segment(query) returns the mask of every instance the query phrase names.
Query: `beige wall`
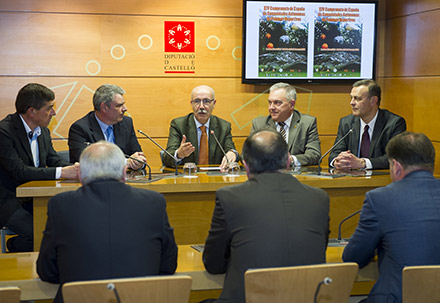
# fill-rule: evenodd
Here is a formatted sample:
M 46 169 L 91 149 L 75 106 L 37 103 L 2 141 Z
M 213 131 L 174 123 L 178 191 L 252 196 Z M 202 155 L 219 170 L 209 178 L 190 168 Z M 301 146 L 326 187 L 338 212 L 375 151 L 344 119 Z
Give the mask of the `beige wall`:
M 66 139 L 71 123 L 84 115 L 92 109 L 91 100 L 94 90 L 103 83 L 112 83 L 122 86 L 127 92 L 126 97 L 129 114 L 134 118 L 135 128 L 144 130 L 161 144 L 166 145 L 169 123 L 172 118 L 186 114 L 191 110 L 189 102 L 191 89 L 196 85 L 205 84 L 212 86 L 216 92 L 217 103 L 214 113 L 232 123 L 234 140 L 239 150 L 250 129 L 249 123 L 255 116 L 267 114 L 267 96 L 263 93 L 268 87 L 241 84 L 242 2 L 234 0 L 212 1 L 192 0 L 190 4 L 179 0 L 159 1 L 119 0 L 103 1 L 78 0 L 74 1 L 44 0 L 16 0 L 0 2 L 0 46 L 0 90 L 0 118 L 14 111 L 14 101 L 18 90 L 28 82 L 39 82 L 52 88 L 56 92 L 57 115 L 50 125 L 57 150 L 67 149 Z M 435 12 L 427 12 L 423 19 L 412 10 L 430 10 L 429 3 L 413 8 L 408 1 L 390 1 L 397 7 L 408 5 L 411 9 L 394 10 L 392 15 L 383 3 L 380 16 L 388 18 L 379 24 L 379 81 L 384 87 L 383 106 L 407 118 L 409 129 L 428 132 L 428 120 L 415 118 L 435 114 L 430 108 L 435 94 L 426 90 L 436 78 L 420 71 L 425 76 L 420 78 L 408 60 L 416 60 L 414 52 L 417 48 L 404 39 L 391 43 L 389 31 L 393 31 L 392 37 L 403 34 L 398 22 L 413 23 L 417 21 L 429 31 L 429 27 L 424 22 L 436 22 Z M 297 109 L 318 117 L 318 129 L 322 143 L 322 150 L 326 151 L 334 141 L 339 118 L 350 113 L 349 96 L 350 85 L 300 85 L 298 89 Z M 164 21 L 195 21 L 195 63 L 196 69 L 194 74 L 164 74 Z M 140 142 L 150 164 L 156 167 L 160 166 L 159 149 L 141 136 Z M 439 41 L 433 31 L 429 41 Z M 415 99 L 415 90 L 423 90 L 423 99 L 418 92 Z M 431 72 L 435 72 L 435 66 L 428 62 Z M 402 51 L 402 47 L 411 49 L 411 54 Z M 420 52 L 421 57 L 427 59 L 428 55 Z M 418 79 L 408 78 L 409 73 Z M 421 39 L 417 34 L 412 39 Z

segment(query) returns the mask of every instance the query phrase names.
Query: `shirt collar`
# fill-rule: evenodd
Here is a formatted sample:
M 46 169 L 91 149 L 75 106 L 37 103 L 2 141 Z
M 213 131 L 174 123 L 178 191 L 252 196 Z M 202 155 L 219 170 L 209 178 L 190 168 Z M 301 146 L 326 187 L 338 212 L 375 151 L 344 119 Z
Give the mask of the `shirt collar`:
M 110 125 L 109 125 L 103 122 L 97 117 L 96 113 L 93 115 L 95 115 L 95 119 L 96 118 L 99 125 L 103 133 L 105 133 L 105 132 L 109 126 L 112 126 Z
M 378 110 L 372 120 L 368 123 L 369 129 L 369 131 L 372 131 L 373 130 L 378 116 L 379 110 Z M 367 126 L 367 123 L 366 123 L 361 119 L 360 118 L 361 124 L 361 130 L 363 130 L 366 124 Z
M 196 126 L 197 130 L 198 129 L 202 126 L 205 125 L 207 129 L 209 129 L 210 121 L 210 117 L 208 120 L 205 124 L 201 124 L 196 118 L 194 115 L 194 119 Z
M 40 126 L 36 127 L 33 131 L 32 130 L 28 125 L 20 113 L 19 115 L 22 121 L 25 128 L 26 134 L 29 134 L 31 131 L 33 134 L 34 137 L 38 137 L 41 133 L 41 128 Z
M 293 112 L 289 117 L 289 118 L 284 121 L 283 121 L 287 126 L 288 130 L 290 127 L 293 116 Z M 278 121 L 277 124 L 278 126 Z

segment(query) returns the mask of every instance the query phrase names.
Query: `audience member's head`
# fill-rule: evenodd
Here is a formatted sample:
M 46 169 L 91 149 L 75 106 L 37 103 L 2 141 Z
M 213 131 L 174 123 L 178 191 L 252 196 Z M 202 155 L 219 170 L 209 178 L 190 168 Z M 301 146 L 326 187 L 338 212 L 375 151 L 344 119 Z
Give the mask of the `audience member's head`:
M 194 88 L 191 93 L 191 103 L 193 110 L 194 115 L 198 122 L 205 124 L 209 119 L 211 115 L 216 103 L 214 90 L 210 87 L 205 85 L 201 85 Z
M 269 92 L 268 102 L 269 110 L 271 117 L 275 122 L 283 122 L 287 120 L 291 116 L 293 112 L 296 100 L 296 91 L 294 87 L 289 84 L 280 82 L 275 84 L 270 87 Z
M 55 99 L 55 96 L 53 91 L 45 86 L 37 83 L 30 83 L 21 88 L 17 95 L 15 105 L 17 113 L 21 114 L 25 114 L 27 110 L 31 107 L 39 111 L 46 103 Z
M 263 130 L 254 133 L 247 138 L 243 146 L 242 154 L 248 176 L 264 172 L 276 171 L 288 168 L 290 165 L 290 158 L 288 152 L 288 147 L 285 141 L 279 133 L 271 130 Z
M 125 170 L 126 172 L 125 158 L 124 154 L 118 146 L 112 143 L 104 141 L 99 141 L 88 146 L 82 153 L 80 157 L 80 179 L 82 184 L 87 184 L 93 181 L 101 179 L 108 179 L 125 180 Z
M 433 145 L 427 136 L 422 133 L 404 132 L 392 138 L 388 143 L 386 147 L 386 152 L 390 162 L 390 171 L 393 181 L 400 180 L 407 174 L 412 171 L 419 170 L 427 170 L 433 173 L 435 161 L 435 150 Z M 400 165 L 406 173 L 403 174 L 399 171 Z

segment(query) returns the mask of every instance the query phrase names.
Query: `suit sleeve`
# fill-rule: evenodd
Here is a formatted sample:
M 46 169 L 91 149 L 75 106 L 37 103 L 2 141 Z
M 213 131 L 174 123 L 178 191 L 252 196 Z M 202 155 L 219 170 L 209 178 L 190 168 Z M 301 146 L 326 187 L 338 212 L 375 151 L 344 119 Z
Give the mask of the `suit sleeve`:
M 168 141 L 166 150 L 172 155 L 174 155 L 176 151 L 180 146 L 181 141 L 183 137 L 183 134 L 182 134 L 180 129 L 177 124 L 175 119 L 173 120 L 172 120 L 170 125 Z M 170 167 L 174 167 L 175 165 L 174 161 L 171 157 L 166 154 L 163 155 L 165 165 Z
M 55 198 L 52 198 L 48 204 L 48 218 L 46 223 L 46 227 L 43 233 L 43 237 L 37 262 L 37 272 L 41 280 L 52 283 L 60 283 L 60 276 L 58 267 L 57 262 L 57 254 L 55 246 L 55 238 L 54 231 L 55 233 L 54 220 L 54 215 L 52 210 L 52 206 Z
M 231 239 L 229 231 L 227 230 L 223 208 L 217 194 L 214 211 L 212 219 L 211 226 L 208 236 L 205 242 L 205 247 L 203 253 L 203 262 L 206 269 L 209 273 L 216 274 L 221 274 L 226 272 L 227 267 L 230 257 L 230 243 Z
M 177 266 L 177 262 L 178 248 L 176 244 L 174 235 L 173 230 L 169 223 L 167 214 L 166 209 L 166 204 L 165 200 L 163 201 L 164 207 L 163 229 L 162 250 L 161 255 L 160 274 L 173 274 L 176 270 Z
M 347 136 L 344 140 L 337 145 L 330 154 L 328 159 L 329 167 L 333 159 L 337 157 L 340 153 L 348 150 L 349 142 L 349 137 L 353 135 L 352 133 L 351 135 Z M 348 125 L 345 124 L 341 118 L 340 120 L 337 135 L 335 140 L 334 143 L 338 142 L 349 130 Z
M 310 127 L 308 127 L 305 140 L 306 141 L 304 154 L 300 154 L 294 155 L 302 165 L 314 165 L 318 164 L 319 158 L 320 160 L 321 154 L 320 141 L 317 128 L 317 120 L 314 116 Z
M 356 262 L 360 268 L 365 267 L 371 261 L 374 256 L 374 253 L 381 239 L 381 230 L 378 223 L 378 218 L 370 193 L 367 193 L 366 198 L 361 213 L 359 223 L 354 233 L 350 239 L 349 244 L 345 247 L 342 258 L 344 262 Z
M 69 150 L 70 162 L 75 163 L 73 162 L 78 162 L 81 154 L 87 145 L 86 142 L 88 142 L 87 135 L 85 131 L 78 122 L 74 122 L 76 123 L 72 124 L 69 130 L 68 140 Z
M 36 167 L 29 165 L 23 160 L 22 155 L 24 155 L 24 151 L 20 151 L 17 149 L 22 147 L 18 145 L 16 138 L 11 138 L 14 135 L 2 128 L 0 131 L 0 164 L 10 178 L 14 180 L 16 184 L 22 184 L 34 180 L 55 180 L 56 167 Z M 57 156 L 50 142 L 51 153 L 50 151 L 50 163 L 58 161 L 56 159 L 62 162 L 64 162 Z M 43 151 L 40 146 L 41 152 L 47 152 L 48 151 Z
M 389 133 L 386 137 L 386 142 L 383 142 L 383 147 L 384 151 L 383 155 L 377 157 L 371 158 L 369 158 L 372 164 L 373 169 L 378 169 L 389 168 L 388 156 L 386 155 L 385 148 L 389 140 L 396 135 L 405 131 L 406 129 L 406 124 L 405 120 L 401 117 L 398 117 L 397 121 L 391 126 L 391 129 Z

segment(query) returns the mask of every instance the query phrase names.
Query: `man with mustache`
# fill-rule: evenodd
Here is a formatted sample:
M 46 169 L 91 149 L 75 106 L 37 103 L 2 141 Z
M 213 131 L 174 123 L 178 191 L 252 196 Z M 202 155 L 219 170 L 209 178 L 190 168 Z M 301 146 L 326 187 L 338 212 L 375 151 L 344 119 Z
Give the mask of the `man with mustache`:
M 223 171 L 229 162 L 237 161 L 238 153 L 232 140 L 231 127 L 230 123 L 216 116 L 211 115 L 216 103 L 214 90 L 210 87 L 205 85 L 195 87 L 192 91 L 190 102 L 194 112 L 182 117 L 176 118 L 171 121 L 168 141 L 166 150 L 178 159 L 178 165 L 188 162 L 193 162 L 200 165 L 214 164 L 219 165 Z M 163 161 L 168 166 L 175 166 L 175 162 L 169 155 L 164 155 Z M 212 130 L 226 153 L 225 158 L 222 151 L 218 146 L 215 139 L 211 133 Z
M 131 118 L 124 115 L 127 110 L 124 97 L 125 92 L 120 86 L 109 84 L 104 84 L 99 87 L 94 94 L 93 101 L 94 111 L 89 112 L 86 116 L 78 120 L 70 127 L 68 140 L 70 159 L 71 163 L 79 161 L 81 153 L 88 144 L 97 142 L 103 140 L 113 143 L 120 147 L 124 154 L 146 163 L 146 159 L 138 142 L 133 126 L 133 122 Z M 141 168 L 143 164 L 130 158 L 126 160 L 128 167 L 134 170 Z
M 48 127 L 52 118 L 56 113 L 54 108 L 55 104 L 55 95 L 53 91 L 45 86 L 37 83 L 29 83 L 19 90 L 15 101 L 16 113 L 7 115 L 0 123 L 0 227 L 5 226 L 18 235 L 7 240 L 7 245 L 9 252 L 24 252 L 33 250 L 33 233 L 32 198 L 16 198 L 16 187 L 24 183 L 35 180 L 53 180 L 61 178 L 76 179 L 78 175 L 78 164 L 70 165 L 57 154 L 52 145 L 50 131 Z
M 329 165 L 338 169 L 344 170 L 357 169 L 385 169 L 389 167 L 389 164 L 385 149 L 389 140 L 396 135 L 406 130 L 406 122 L 403 118 L 390 112 L 390 111 L 379 108 L 381 99 L 381 88 L 374 80 L 361 80 L 354 83 L 350 95 L 351 99 L 350 104 L 353 113 L 340 119 L 337 136 L 335 142 L 339 141 L 351 128 L 354 132 L 349 135 L 340 143 L 335 148 L 330 154 L 329 159 Z
M 296 101 L 296 91 L 294 87 L 286 83 L 277 83 L 271 86 L 268 101 L 269 111 L 270 115 L 266 117 L 261 117 L 255 118 L 252 122 L 251 134 L 259 130 L 266 129 L 271 129 L 280 132 L 280 133 L 288 145 L 288 150 L 291 156 L 291 165 L 296 167 L 308 165 L 316 165 L 321 157 L 320 142 L 317 129 L 317 123 L 316 118 L 309 115 L 303 114 L 294 109 Z

